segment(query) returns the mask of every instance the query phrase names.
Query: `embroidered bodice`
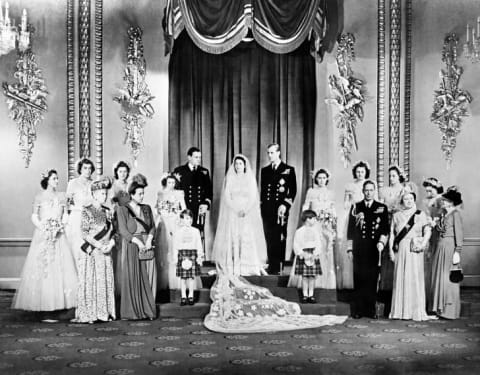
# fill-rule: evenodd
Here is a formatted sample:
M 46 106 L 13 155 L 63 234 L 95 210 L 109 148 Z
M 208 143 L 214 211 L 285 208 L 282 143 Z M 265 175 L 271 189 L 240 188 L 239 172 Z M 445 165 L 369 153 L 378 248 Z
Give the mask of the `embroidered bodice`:
M 81 218 L 81 228 L 82 236 L 84 239 L 90 236 L 94 236 L 103 230 L 108 220 L 108 209 L 102 206 L 99 209 L 92 204 L 83 208 Z M 111 229 L 107 232 L 104 236 L 101 242 L 108 242 Z
M 119 180 L 115 180 L 113 183 L 109 196 L 110 196 L 109 203 L 110 201 L 114 204 L 118 204 L 123 205 L 127 203 L 130 199 L 130 197 L 127 190 L 128 190 L 128 184 L 127 182 L 123 182 Z
M 61 221 L 66 205 L 66 201 L 65 194 L 60 192 L 51 193 L 45 192 L 40 192 L 35 198 L 34 202 L 33 213 L 38 216 L 39 220 L 43 221 L 47 219 L 53 219 Z
M 308 188 L 307 192 L 305 202 L 303 206 L 303 210 L 311 209 L 311 210 L 315 211 L 318 215 L 320 211 L 329 211 L 333 213 L 335 212 L 335 208 L 334 195 L 332 191 L 325 187 L 322 188 L 318 187 Z
M 66 194 L 68 199 L 71 199 L 71 210 L 81 210 L 83 207 L 91 202 L 92 198 L 90 187 L 92 182 L 91 180 L 85 180 L 82 178 L 76 178 L 69 181 Z
M 364 196 L 363 195 L 363 186 L 364 180 L 360 181 L 358 181 L 352 182 L 347 184 L 345 188 L 345 202 L 346 206 L 350 206 L 352 204 L 357 203 L 362 200 L 363 200 Z
M 401 199 L 404 189 L 403 185 L 399 184 L 394 186 L 386 186 L 380 189 L 379 198 L 387 207 L 390 214 L 392 214 L 400 209 L 400 203 Z

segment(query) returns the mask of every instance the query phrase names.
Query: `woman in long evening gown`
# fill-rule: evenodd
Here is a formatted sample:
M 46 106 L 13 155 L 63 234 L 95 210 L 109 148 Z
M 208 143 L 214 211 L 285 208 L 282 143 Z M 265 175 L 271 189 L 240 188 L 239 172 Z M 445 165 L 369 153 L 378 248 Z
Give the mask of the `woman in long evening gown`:
M 439 180 L 433 177 L 431 177 L 424 180 L 422 185 L 424 188 L 426 197 L 423 201 L 423 208 L 433 221 L 438 221 L 443 213 L 441 194 L 444 192 L 443 187 Z M 432 295 L 431 289 L 432 269 L 432 258 L 438 242 L 439 234 L 437 230 L 433 229 L 431 237 L 430 236 L 429 246 L 425 253 L 424 265 L 425 275 L 425 284 L 427 301 L 427 305 L 429 304 L 429 300 Z
M 218 264 L 225 267 L 224 272 L 236 275 L 258 275 L 265 274 L 264 268 L 267 260 L 266 242 L 261 217 L 257 183 L 248 159 L 243 155 L 234 156 L 233 162 L 226 174 L 220 202 L 220 211 L 217 229 L 213 247 L 212 258 Z
M 84 158 L 77 163 L 77 172 L 80 176 L 69 181 L 66 193 L 70 212 L 67 225 L 65 231 L 76 264 L 81 251 L 80 247 L 83 243 L 80 225 L 81 219 L 81 214 L 83 207 L 91 202 L 91 197 L 90 186 L 92 182 L 91 176 L 95 170 L 94 164 L 91 160 Z
M 435 229 L 439 232 L 439 237 L 432 261 L 432 296 L 430 299 L 429 310 L 446 319 L 456 319 L 460 317 L 461 302 L 460 301 L 460 284 L 450 280 L 450 271 L 459 267 L 460 263 L 460 256 L 463 244 L 463 225 L 460 207 L 462 200 L 460 192 L 453 188 L 449 188 L 442 196 L 445 213 L 437 222 Z
M 30 246 L 22 272 L 20 285 L 14 298 L 12 308 L 35 311 L 52 311 L 72 308 L 76 306 L 77 274 L 75 263 L 67 240 L 63 228 L 67 218 L 66 213 L 66 201 L 65 194 L 56 191 L 58 184 L 58 176 L 56 170 L 50 170 L 42 176 L 41 185 L 44 190 L 35 197 L 32 216 L 32 220 L 35 228 Z
M 218 220 L 223 229 L 218 228 L 215 240 L 216 246 L 214 251 L 217 268 L 217 277 L 210 291 L 212 302 L 209 313 L 204 320 L 204 325 L 212 331 L 228 333 L 281 331 L 316 327 L 343 323 L 347 317 L 328 315 L 323 316 L 313 315 L 301 315 L 300 306 L 296 303 L 287 301 L 273 295 L 268 289 L 250 283 L 240 274 L 262 274 L 264 261 L 266 257 L 265 242 L 258 204 L 257 188 L 247 158 L 238 154 L 226 175 L 222 199 L 223 209 L 219 216 L 225 221 Z
M 139 251 L 151 249 L 155 228 L 153 215 L 150 206 L 142 204 L 147 179 L 134 177 L 128 189 L 131 199 L 128 204 L 117 208 L 117 215 L 119 231 L 122 239 L 122 269 L 120 314 L 122 319 L 154 319 L 156 315 L 156 310 L 154 288 L 156 288 L 156 272 L 155 259 L 143 260 L 139 259 Z
M 112 186 L 109 191 L 109 195 L 107 203 L 112 209 L 114 215 L 112 223 L 113 225 L 115 240 L 115 245 L 111 253 L 114 268 L 115 288 L 116 297 L 120 295 L 121 287 L 121 276 L 122 272 L 121 265 L 121 241 L 118 232 L 118 226 L 115 212 L 118 206 L 127 204 L 130 199 L 128 192 L 128 179 L 131 169 L 128 163 L 120 161 L 114 165 L 113 171 L 114 179 Z
M 309 209 L 314 211 L 317 216 L 317 221 L 316 228 L 319 232 L 321 241 L 320 256 L 320 261 L 322 272 L 315 280 L 315 288 L 336 289 L 336 274 L 334 250 L 334 245 L 337 234 L 337 221 L 333 191 L 327 188 L 330 178 L 330 172 L 325 169 L 318 169 L 314 175 L 314 187 L 307 189 L 306 198 L 302 210 L 304 211 Z M 300 284 L 295 286 L 301 287 Z
M 107 321 L 116 319 L 115 304 L 113 264 L 111 254 L 115 242 L 112 236 L 112 225 L 111 220 L 113 215 L 108 207 L 104 206 L 107 199 L 107 191 L 112 186 L 109 178 L 103 177 L 92 183 L 91 187 L 93 202 L 83 208 L 81 219 L 81 229 L 84 242 L 81 253 L 78 260 L 79 278 L 77 297 L 78 304 L 75 315 L 75 321 L 81 323 L 92 323 L 96 321 Z
M 180 289 L 179 280 L 176 276 L 176 261 L 172 257 L 172 241 L 173 235 L 179 224 L 179 215 L 186 207 L 183 190 L 177 189 L 179 183 L 177 177 L 172 174 L 167 174 L 162 180 L 163 189 L 158 192 L 156 206 L 157 220 L 157 228 L 155 242 L 157 269 L 158 267 L 158 282 L 157 284 L 159 289 Z
M 424 252 L 427 248 L 431 232 L 431 221 L 423 211 L 417 210 L 415 192 L 405 192 L 402 196 L 397 211 L 392 217 L 389 241 L 389 255 L 394 264 L 393 287 L 391 304 L 390 319 L 409 319 L 417 321 L 429 320 L 436 317 L 428 316 L 426 312 L 426 304 L 424 278 Z
M 352 206 L 363 199 L 363 184 L 370 175 L 370 167 L 368 163 L 364 161 L 359 161 L 352 167 L 352 173 L 354 181 L 346 185 L 344 197 L 344 212 L 339 221 L 338 227 L 343 229 L 338 231 L 339 243 L 336 249 L 336 258 L 335 258 L 337 270 L 337 289 L 353 289 L 353 261 L 348 257 L 347 250 L 347 230 L 348 220 Z

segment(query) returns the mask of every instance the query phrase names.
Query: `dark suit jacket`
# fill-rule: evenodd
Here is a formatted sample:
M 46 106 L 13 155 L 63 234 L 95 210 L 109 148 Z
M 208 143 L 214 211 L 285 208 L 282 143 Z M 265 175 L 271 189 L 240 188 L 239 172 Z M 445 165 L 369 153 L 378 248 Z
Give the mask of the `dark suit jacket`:
M 266 166 L 261 169 L 261 192 L 260 196 L 262 212 L 271 212 L 275 213 L 275 218 L 279 206 L 283 204 L 289 209 L 293 203 L 297 190 L 297 185 L 296 181 L 295 168 L 286 164 L 282 161 L 275 171 L 271 165 Z
M 204 204 L 210 206 L 213 194 L 212 189 L 212 185 L 208 169 L 201 166 L 199 166 L 195 172 L 189 169 L 188 163 L 186 164 L 175 168 L 174 173 L 180 177 L 180 189 L 184 191 L 186 207 L 193 211 L 195 216 L 198 212 L 199 205 Z
M 377 255 L 376 244 L 381 240 L 385 245 L 389 231 L 388 210 L 386 205 L 374 200 L 369 208 L 366 207 L 364 199 L 363 201 L 357 203 L 352 207 L 349 218 L 347 236 L 348 240 L 353 240 L 353 249 L 355 256 L 371 254 Z M 353 215 L 363 215 L 363 219 L 358 223 L 356 217 Z

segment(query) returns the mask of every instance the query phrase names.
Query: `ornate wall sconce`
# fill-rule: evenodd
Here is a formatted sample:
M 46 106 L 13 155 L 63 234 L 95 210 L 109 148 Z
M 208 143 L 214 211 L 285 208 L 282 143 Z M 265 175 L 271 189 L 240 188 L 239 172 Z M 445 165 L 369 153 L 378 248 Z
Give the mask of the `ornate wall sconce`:
M 480 62 L 480 16 L 477 19 L 476 29 L 473 25 L 471 28 L 469 24 L 467 24 L 466 41 L 463 45 L 463 52 L 464 56 L 472 62 L 476 63 Z
M 146 71 L 146 62 L 143 53 L 142 30 L 138 27 L 130 27 L 128 30 L 129 41 L 127 57 L 127 66 L 125 70 L 124 77 L 125 84 L 123 88 L 119 90 L 119 94 L 113 99 L 121 104 L 121 118 L 124 123 L 125 136 L 124 143 L 129 145 L 135 165 L 138 156 L 144 146 L 144 142 L 143 138 L 144 132 L 144 127 L 147 118 L 153 118 L 154 110 L 150 102 L 154 99 L 145 81 Z
M 431 115 L 431 121 L 438 126 L 442 134 L 442 143 L 441 148 L 447 162 L 447 169 L 450 168 L 453 158 L 453 152 L 456 146 L 456 139 L 460 132 L 462 123 L 464 117 L 468 116 L 468 105 L 473 99 L 469 92 L 459 88 L 459 82 L 464 69 L 457 65 L 457 51 L 458 37 L 454 34 L 448 34 L 445 39 L 442 54 L 442 60 L 445 64 L 445 68 L 440 71 L 441 80 L 439 89 L 434 91 L 434 102 L 433 111 Z
M 42 75 L 42 71 L 38 67 L 35 56 L 30 46 L 24 51 L 18 51 L 18 56 L 14 76 L 18 82 L 11 84 L 5 81 L 2 85 L 6 97 L 6 101 L 9 111 L 9 117 L 17 123 L 19 142 L 19 148 L 25 162 L 25 168 L 29 166 L 35 141 L 37 136 L 36 131 L 37 126 L 43 119 L 43 114 L 47 109 L 46 99 L 48 92 Z

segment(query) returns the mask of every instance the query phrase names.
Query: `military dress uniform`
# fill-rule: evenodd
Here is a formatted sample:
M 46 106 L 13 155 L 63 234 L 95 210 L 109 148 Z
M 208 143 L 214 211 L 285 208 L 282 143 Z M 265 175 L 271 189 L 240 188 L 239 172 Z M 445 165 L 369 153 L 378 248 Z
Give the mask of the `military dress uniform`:
M 198 228 L 203 234 L 204 222 L 198 215 L 199 207 L 201 204 L 205 204 L 210 208 L 212 197 L 212 185 L 208 169 L 201 166 L 196 167 L 195 169 L 191 169 L 188 163 L 176 168 L 173 173 L 179 177 L 179 188 L 184 191 L 186 207 L 193 212 L 193 221 L 192 226 Z
M 278 273 L 280 270 L 280 262 L 284 261 L 287 231 L 288 216 L 289 210 L 296 196 L 297 188 L 295 171 L 294 167 L 287 165 L 281 161 L 276 168 L 271 164 L 261 169 L 261 211 L 267 245 L 267 249 L 269 269 L 269 273 Z M 285 205 L 287 209 L 284 219 L 278 218 L 278 209 L 280 205 Z
M 382 242 L 385 245 L 389 231 L 388 211 L 387 206 L 375 200 L 370 202 L 370 208 L 363 199 L 354 205 L 351 210 L 348 223 L 347 238 L 352 241 L 353 256 L 354 288 L 353 311 L 353 315 L 365 316 L 372 317 L 376 315 L 375 307 L 377 292 L 377 285 L 379 273 L 378 260 L 379 262 L 379 255 L 377 247 L 378 242 Z

